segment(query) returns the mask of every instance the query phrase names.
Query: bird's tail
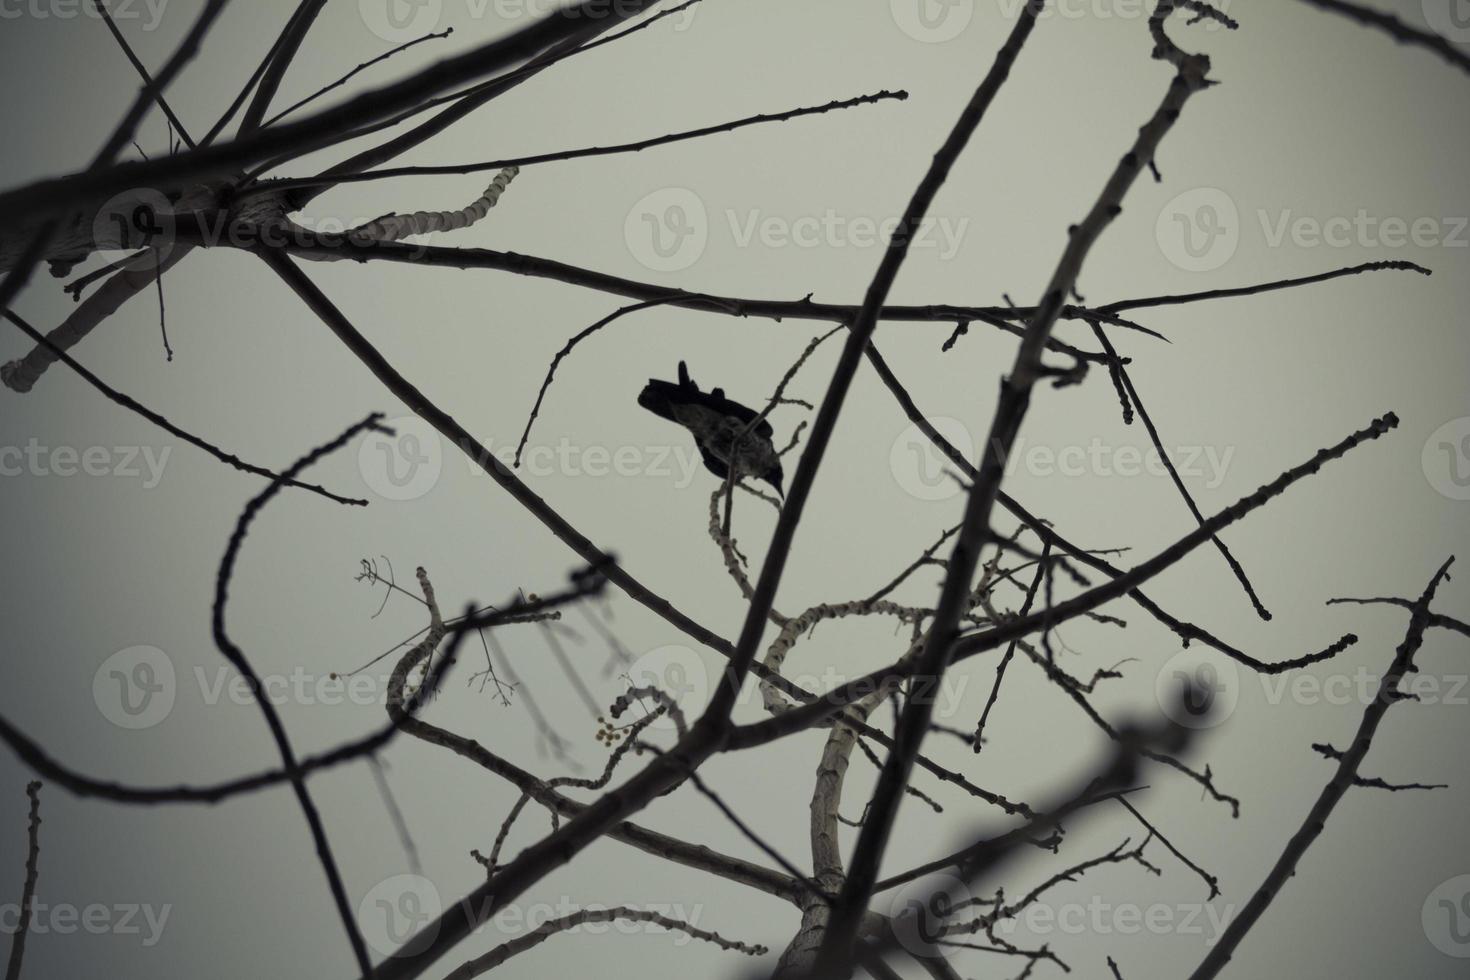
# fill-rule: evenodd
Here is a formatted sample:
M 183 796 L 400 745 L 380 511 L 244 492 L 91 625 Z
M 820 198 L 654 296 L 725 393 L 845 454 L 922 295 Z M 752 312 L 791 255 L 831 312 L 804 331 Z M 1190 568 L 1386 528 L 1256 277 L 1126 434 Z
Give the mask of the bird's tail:
M 698 386 L 691 380 L 685 361 L 680 361 L 678 367 L 678 376 L 679 380 L 677 384 L 659 379 L 650 379 L 638 397 L 638 402 L 640 406 L 667 420 L 675 420 L 672 406 L 674 402 L 687 401 L 688 394 L 700 392 Z

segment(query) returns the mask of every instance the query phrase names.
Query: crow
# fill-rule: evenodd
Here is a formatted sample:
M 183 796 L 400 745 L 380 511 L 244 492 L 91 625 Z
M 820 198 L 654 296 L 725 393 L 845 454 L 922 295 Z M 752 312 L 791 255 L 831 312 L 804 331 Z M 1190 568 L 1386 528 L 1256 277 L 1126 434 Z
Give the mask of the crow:
M 772 426 L 755 411 L 726 397 L 721 387 L 705 393 L 690 379 L 686 363 L 680 360 L 678 367 L 678 384 L 651 378 L 638 396 L 639 405 L 660 417 L 680 424 L 692 434 L 707 469 L 722 480 L 728 479 L 733 465 L 736 479 L 750 477 L 770 483 L 784 500 L 783 475 L 778 454 L 772 444 Z

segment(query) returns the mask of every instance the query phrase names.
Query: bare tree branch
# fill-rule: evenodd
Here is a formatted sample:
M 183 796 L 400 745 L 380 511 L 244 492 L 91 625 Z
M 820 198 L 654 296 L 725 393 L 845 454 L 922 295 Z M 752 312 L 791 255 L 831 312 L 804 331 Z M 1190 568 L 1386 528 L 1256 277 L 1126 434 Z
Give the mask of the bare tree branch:
M 1345 0 L 1304 0 L 1314 7 L 1342 15 L 1368 26 L 1384 31 L 1399 43 L 1423 47 L 1454 67 L 1470 74 L 1470 57 L 1456 48 L 1446 39 L 1430 31 L 1409 26 L 1393 15 Z
M 35 891 L 38 878 L 40 811 L 39 793 L 43 783 L 31 780 L 26 787 L 26 793 L 29 799 L 28 846 L 21 901 L 18 906 L 18 916 L 12 934 L 12 942 L 7 964 L 6 980 L 19 980 L 24 954 L 24 950 L 33 912 Z
M 1390 706 L 1396 701 L 1396 685 L 1410 671 L 1415 669 L 1414 659 L 1421 645 L 1428 622 L 1429 605 L 1454 559 L 1450 558 L 1439 568 L 1414 606 L 1408 629 L 1381 684 L 1379 693 L 1365 709 L 1357 732 L 1349 748 L 1342 753 L 1336 773 L 1322 791 L 1298 830 L 1290 840 L 1261 885 L 1234 918 L 1200 965 L 1190 976 L 1190 980 L 1211 980 L 1228 964 L 1238 946 L 1294 873 L 1301 858 L 1322 833 L 1331 814 L 1357 778 L 1358 770 L 1369 750 L 1379 725 Z

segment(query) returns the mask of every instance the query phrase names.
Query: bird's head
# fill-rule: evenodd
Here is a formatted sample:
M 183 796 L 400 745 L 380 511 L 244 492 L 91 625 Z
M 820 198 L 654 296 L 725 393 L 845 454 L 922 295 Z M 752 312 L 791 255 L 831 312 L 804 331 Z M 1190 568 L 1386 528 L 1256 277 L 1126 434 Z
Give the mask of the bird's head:
M 761 476 L 760 479 L 771 484 L 776 491 L 778 496 L 784 501 L 784 491 L 782 485 L 784 476 L 782 468 L 778 462 L 773 467 Z

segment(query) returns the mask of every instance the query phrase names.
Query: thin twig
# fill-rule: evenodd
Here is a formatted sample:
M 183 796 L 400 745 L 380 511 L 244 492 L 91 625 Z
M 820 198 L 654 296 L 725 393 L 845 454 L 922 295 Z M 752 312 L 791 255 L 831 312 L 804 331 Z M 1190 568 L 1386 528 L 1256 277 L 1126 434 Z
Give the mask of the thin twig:
M 401 177 L 448 175 L 463 175 L 507 168 L 625 153 L 633 153 L 659 146 L 737 130 L 750 126 L 783 121 L 892 100 L 907 100 L 907 91 L 884 91 L 809 107 L 801 107 L 776 113 L 758 114 L 727 122 L 603 147 L 589 147 L 508 158 L 496 161 L 390 168 L 350 174 L 327 175 L 307 178 L 287 178 L 260 182 L 247 195 L 282 192 L 328 185 L 333 186 Z
M 123 52 L 148 89 L 156 91 L 155 101 L 168 120 L 170 125 L 188 147 L 192 149 L 195 145 L 186 128 L 177 116 L 161 91 L 157 91 L 157 86 L 147 69 L 138 58 L 130 45 L 117 26 L 104 0 L 94 0 L 94 4 L 109 30 Z
M 363 71 L 417 45 L 431 40 L 446 38 L 453 34 L 453 28 L 450 27 L 441 32 L 428 34 L 401 44 L 388 51 L 360 64 L 341 77 L 300 100 L 264 122 L 263 126 L 268 127 L 274 125 L 286 116 L 341 86 Z
M 1348 17 L 1365 25 L 1384 31 L 1399 43 L 1423 47 L 1436 55 L 1447 63 L 1470 74 L 1470 57 L 1456 48 L 1446 39 L 1430 31 L 1411 26 L 1398 19 L 1395 15 L 1343 0 L 1303 0 L 1313 6 Z M 1451 6 L 1459 0 L 1446 0 Z
M 40 811 L 39 791 L 42 787 L 41 781 L 32 781 L 27 784 L 26 793 L 29 799 L 28 846 L 22 895 L 17 920 L 13 928 L 13 935 L 6 974 L 6 980 L 19 980 L 26 941 L 33 912 L 35 891 L 38 878 Z
M 1190 976 L 1190 980 L 1211 980 L 1227 965 L 1241 942 L 1295 872 L 1299 861 L 1325 829 L 1327 820 L 1354 783 L 1383 717 L 1396 699 L 1392 695 L 1401 679 L 1412 669 L 1428 623 L 1428 609 L 1440 584 L 1448 575 L 1452 556 L 1437 571 L 1415 604 L 1407 631 L 1381 684 L 1380 692 L 1365 709 L 1357 732 L 1350 746 L 1341 756 L 1336 773 L 1324 788 L 1297 831 L 1288 842 L 1261 885 L 1229 924 L 1200 965 Z
M 111 401 L 156 425 L 173 435 L 201 449 L 235 469 L 272 480 L 284 480 L 283 476 L 271 470 L 251 464 L 176 426 L 165 418 L 142 405 L 127 395 L 109 386 L 76 361 L 14 312 L 6 310 L 4 316 L 35 342 L 48 350 Z M 368 506 L 368 500 L 339 496 L 317 485 L 286 478 L 285 485 L 312 491 L 337 503 L 358 506 Z

